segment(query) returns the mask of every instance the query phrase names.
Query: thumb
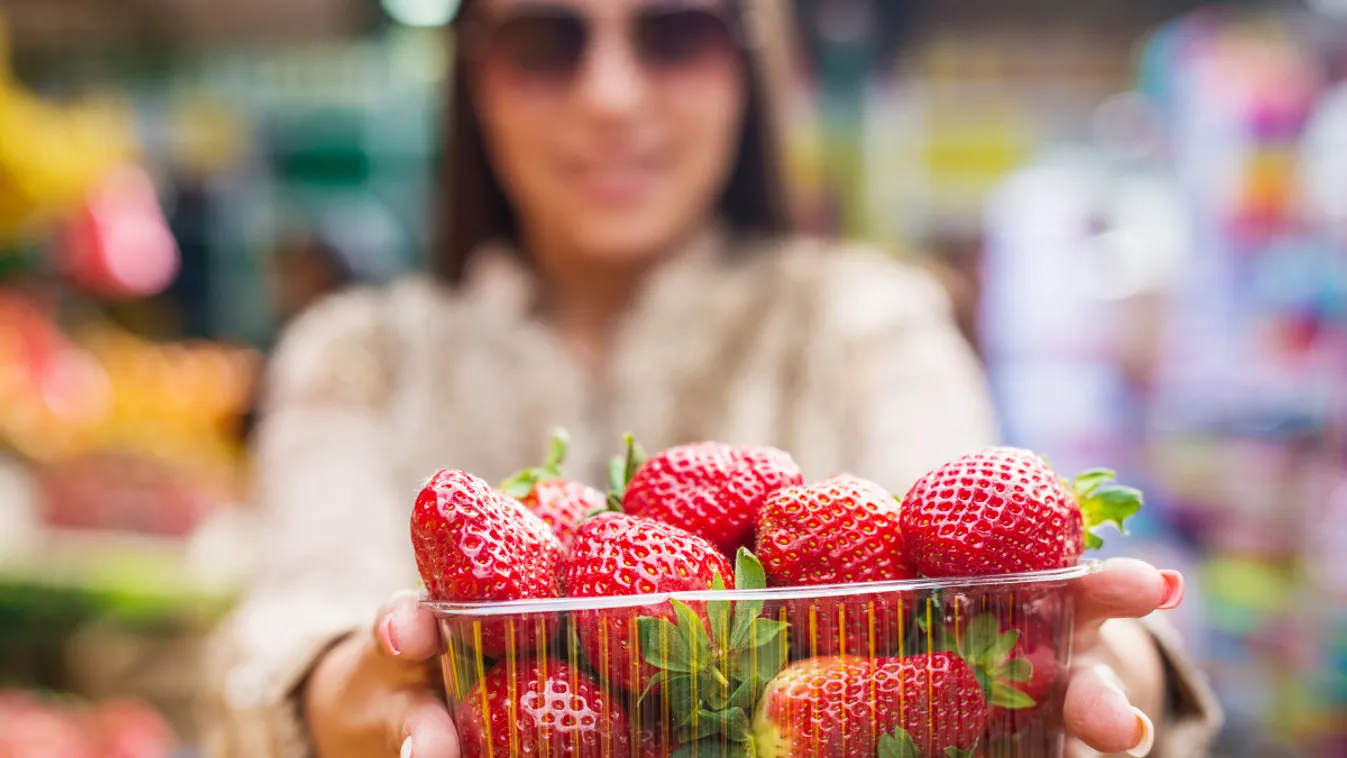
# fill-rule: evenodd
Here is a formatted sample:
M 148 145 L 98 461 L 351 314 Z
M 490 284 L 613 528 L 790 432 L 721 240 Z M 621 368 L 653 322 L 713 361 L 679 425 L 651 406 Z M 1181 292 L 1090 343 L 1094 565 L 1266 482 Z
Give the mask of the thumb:
M 390 746 L 400 758 L 460 758 L 460 747 L 456 729 L 444 703 L 428 690 L 420 689 L 408 689 L 388 698 L 389 710 L 387 725 Z

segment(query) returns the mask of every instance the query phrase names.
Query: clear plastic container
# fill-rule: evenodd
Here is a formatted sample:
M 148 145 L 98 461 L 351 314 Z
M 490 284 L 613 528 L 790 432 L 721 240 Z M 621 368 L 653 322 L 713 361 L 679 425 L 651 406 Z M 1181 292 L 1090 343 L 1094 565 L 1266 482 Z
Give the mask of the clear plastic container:
M 1062 754 L 1060 715 L 1074 611 L 1070 583 L 1095 569 L 1089 562 L 1063 570 L 955 580 L 919 580 L 874 584 L 480 604 L 427 603 L 440 620 L 446 647 L 442 660 L 447 698 L 462 739 L 465 758 L 526 756 L 768 758 L 776 757 L 887 758 L 966 756 L 1048 758 Z

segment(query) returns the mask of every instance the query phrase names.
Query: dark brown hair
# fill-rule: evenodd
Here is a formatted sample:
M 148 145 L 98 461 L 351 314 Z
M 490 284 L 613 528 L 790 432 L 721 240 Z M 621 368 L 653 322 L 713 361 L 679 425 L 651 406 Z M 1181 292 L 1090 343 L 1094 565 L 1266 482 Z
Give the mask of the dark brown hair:
M 484 242 L 495 240 L 517 242 L 516 218 L 486 153 L 486 146 L 470 92 L 472 76 L 471 61 L 462 52 L 463 45 L 456 44 L 446 115 L 441 128 L 445 135 L 439 160 L 439 204 L 431 268 L 443 280 L 451 284 L 461 283 L 473 252 Z M 745 46 L 747 98 L 737 158 L 717 206 L 717 213 L 735 234 L 777 235 L 786 233 L 789 227 L 775 119 L 768 91 L 766 62 L 753 46 Z M 469 16 L 479 0 L 462 0 L 459 19 Z M 729 4 L 742 23 L 744 16 L 740 1 Z

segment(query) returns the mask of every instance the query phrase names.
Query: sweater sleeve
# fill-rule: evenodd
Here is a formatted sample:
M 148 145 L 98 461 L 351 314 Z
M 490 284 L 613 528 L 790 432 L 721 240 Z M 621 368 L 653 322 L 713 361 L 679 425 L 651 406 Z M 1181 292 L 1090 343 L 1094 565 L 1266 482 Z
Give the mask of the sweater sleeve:
M 925 272 L 884 262 L 883 268 L 860 258 L 843 275 L 840 290 L 847 292 L 845 318 L 851 319 L 847 361 L 852 388 L 851 419 L 855 447 L 851 457 L 856 473 L 871 478 L 900 496 L 927 471 L 944 462 L 995 443 L 997 432 L 986 381 L 974 351 L 955 325 L 950 300 L 936 280 Z
M 1156 643 L 1165 669 L 1167 687 L 1165 723 L 1158 725 L 1158 740 L 1153 755 L 1159 758 L 1200 758 L 1209 754 L 1212 744 L 1224 721 L 1222 709 L 1206 678 L 1184 651 L 1182 639 L 1162 614 L 1153 614 L 1141 622 Z
M 392 386 L 388 333 L 381 319 L 380 292 L 358 291 L 333 297 L 303 314 L 284 336 L 268 372 L 263 411 L 257 437 L 255 495 L 260 517 L 257 574 L 247 596 L 216 632 L 208 658 L 206 712 L 208 754 L 219 758 L 302 758 L 312 752 L 297 710 L 295 693 L 319 655 L 344 634 L 370 624 L 379 605 L 395 592 L 415 582 L 406 519 L 411 500 L 398 491 L 385 404 Z

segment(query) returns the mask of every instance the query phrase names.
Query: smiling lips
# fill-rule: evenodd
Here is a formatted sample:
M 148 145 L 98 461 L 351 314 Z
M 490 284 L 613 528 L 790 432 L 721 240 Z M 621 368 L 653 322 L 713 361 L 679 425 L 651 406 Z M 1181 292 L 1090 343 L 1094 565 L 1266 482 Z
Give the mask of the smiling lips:
M 662 171 L 662 162 L 656 155 L 646 154 L 629 157 L 605 158 L 594 160 L 578 160 L 565 165 L 563 176 L 568 185 L 588 201 L 597 205 L 612 207 L 633 205 L 647 199 Z

